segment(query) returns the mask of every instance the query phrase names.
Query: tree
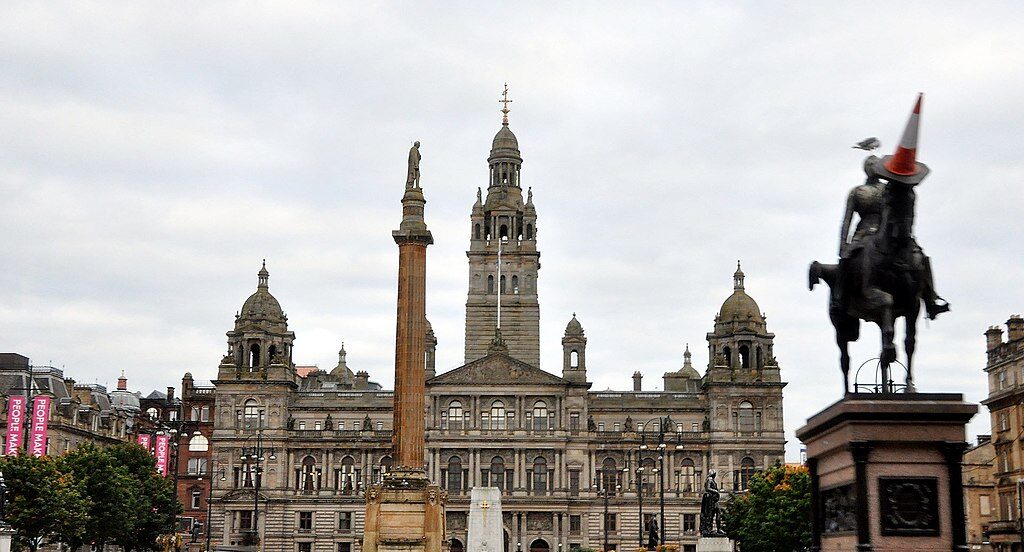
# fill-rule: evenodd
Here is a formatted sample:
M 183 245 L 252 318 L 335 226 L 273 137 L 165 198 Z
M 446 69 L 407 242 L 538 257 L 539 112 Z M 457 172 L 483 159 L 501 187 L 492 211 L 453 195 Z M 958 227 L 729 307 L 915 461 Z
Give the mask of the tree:
M 155 459 L 147 450 L 136 444 L 120 444 L 107 448 L 106 452 L 117 465 L 124 467 L 137 490 L 138 504 L 136 511 L 131 513 L 135 518 L 134 531 L 122 535 L 113 542 L 123 547 L 126 551 L 154 549 L 158 536 L 172 533 L 175 529 L 177 516 L 181 511 L 172 480 L 157 473 L 155 467 Z
M 64 471 L 73 477 L 79 492 L 88 498 L 89 504 L 88 512 L 89 522 L 81 540 L 71 540 L 72 550 L 88 542 L 99 546 L 124 540 L 138 528 L 138 512 L 142 505 L 141 490 L 125 466 L 118 464 L 113 456 L 89 443 L 84 443 L 76 449 L 62 456 L 59 460 Z
M 776 465 L 752 477 L 746 494 L 734 496 L 730 501 L 723 517 L 727 534 L 733 539 L 739 542 L 743 552 L 793 552 L 805 550 L 811 542 L 810 505 L 810 478 L 806 467 Z
M 88 500 L 80 493 L 71 476 L 61 472 L 57 461 L 50 457 L 35 457 L 24 455 L 0 457 L 0 469 L 8 486 L 5 519 L 16 531 L 15 540 L 18 545 L 36 551 L 43 538 L 54 537 L 65 542 L 81 539 L 86 527 L 88 512 Z

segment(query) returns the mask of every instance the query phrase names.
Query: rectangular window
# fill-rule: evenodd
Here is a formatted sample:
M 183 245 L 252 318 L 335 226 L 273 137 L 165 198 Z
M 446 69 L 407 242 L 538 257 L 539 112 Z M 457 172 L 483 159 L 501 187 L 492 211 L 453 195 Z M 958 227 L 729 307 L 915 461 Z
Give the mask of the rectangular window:
M 1007 412 L 1000 412 L 998 416 L 999 424 L 999 431 L 1007 431 L 1009 428 L 1009 418 Z
M 618 422 L 614 422 L 613 425 L 613 431 L 616 432 L 620 432 L 621 430 L 621 424 Z
M 197 509 L 201 508 L 201 490 L 192 490 L 190 498 L 190 505 L 191 509 Z
M 643 423 L 639 423 L 637 424 L 636 425 L 636 432 L 642 434 L 644 431 L 644 425 Z
M 605 431 L 605 423 L 603 422 L 598 422 L 597 427 L 598 425 L 598 431 Z
M 577 535 L 581 534 L 582 526 L 581 519 L 581 515 L 569 515 L 569 533 L 572 535 Z
M 574 433 L 579 432 L 580 428 L 580 414 L 577 412 L 571 412 L 570 415 L 570 431 Z
M 693 422 L 691 425 L 691 431 L 694 432 L 698 432 L 699 430 L 699 425 L 697 422 Z
M 998 382 L 998 390 L 1002 390 L 1006 388 L 1007 381 L 1006 372 L 1002 371 L 997 374 Z
M 340 421 L 338 425 L 338 429 L 342 431 L 346 430 L 345 429 L 345 423 L 344 421 Z M 347 543 L 338 543 L 341 544 L 349 544 Z
M 604 531 L 616 531 L 616 513 L 606 513 L 604 519 Z
M 687 534 L 692 534 L 696 533 L 696 514 L 682 514 L 682 522 L 683 532 Z
M 253 529 L 252 524 L 252 510 L 243 510 L 238 512 L 238 529 L 242 531 L 247 530 Z
M 312 543 L 310 542 L 301 542 L 303 543 L 298 543 L 298 552 L 312 552 Z
M 580 478 L 580 470 L 569 470 L 569 488 L 570 496 L 579 496 Z
M 298 425 L 299 426 L 298 429 L 301 430 L 305 430 L 306 428 L 306 422 L 304 421 L 300 421 Z
M 376 423 L 376 427 L 377 431 L 381 431 L 384 429 L 383 425 L 383 421 L 377 421 Z
M 298 517 L 298 528 L 301 530 L 312 530 L 313 526 L 313 512 L 299 512 Z
M 340 531 L 350 531 L 352 528 L 353 516 L 353 512 L 340 512 L 339 517 L 339 525 L 338 527 Z M 338 543 L 341 544 L 350 544 L 348 543 Z
M 318 431 L 322 429 L 322 425 L 320 421 L 316 421 L 314 424 L 314 429 Z
M 991 515 L 991 511 L 990 498 L 988 495 L 980 495 L 979 498 L 979 510 L 981 515 L 986 516 Z
M 337 545 L 337 552 L 351 552 L 352 547 L 350 542 L 338 542 Z

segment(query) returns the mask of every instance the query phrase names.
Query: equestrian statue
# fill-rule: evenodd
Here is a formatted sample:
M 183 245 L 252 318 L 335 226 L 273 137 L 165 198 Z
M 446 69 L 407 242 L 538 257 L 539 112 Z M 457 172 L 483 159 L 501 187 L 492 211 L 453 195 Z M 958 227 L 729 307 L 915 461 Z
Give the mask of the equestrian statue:
M 860 320 L 877 323 L 881 333 L 880 361 L 882 380 L 881 392 L 890 393 L 895 391 L 889 367 L 897 358 L 894 338 L 896 318 L 903 317 L 905 326 L 906 392 L 914 392 L 912 361 L 916 338 L 916 324 L 922 302 L 930 320 L 949 310 L 949 304 L 936 293 L 929 259 L 912 236 L 916 195 L 914 189 L 929 173 L 929 168 L 916 160 L 917 140 L 922 99 L 919 95 L 896 152 L 882 158 L 872 155 L 863 162 L 867 180 L 849 192 L 840 238 L 838 264 L 812 263 L 809 270 L 809 289 L 823 279 L 830 287 L 829 315 L 835 330 L 844 382 L 844 393 L 850 393 L 849 375 L 850 363 L 848 344 L 859 339 Z M 868 139 L 854 147 L 873 149 L 879 145 L 877 139 Z M 859 220 L 851 237 L 850 230 L 855 213 Z

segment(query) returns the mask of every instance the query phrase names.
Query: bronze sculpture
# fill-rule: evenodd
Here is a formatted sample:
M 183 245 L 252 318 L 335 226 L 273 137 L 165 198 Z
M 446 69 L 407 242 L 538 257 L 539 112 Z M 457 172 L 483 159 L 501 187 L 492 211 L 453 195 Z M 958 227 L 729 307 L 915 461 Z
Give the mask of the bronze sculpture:
M 700 535 L 703 537 L 721 537 L 726 535 L 721 526 L 721 507 L 719 503 L 721 492 L 716 481 L 717 470 L 711 469 L 708 473 L 704 486 L 701 505 L 700 524 Z
M 903 316 L 905 323 L 906 391 L 913 392 L 912 361 L 916 339 L 916 321 L 923 301 L 930 320 L 949 309 L 949 304 L 935 293 L 929 260 L 912 236 L 916 195 L 913 188 L 929 174 L 928 166 L 916 161 L 917 132 L 921 101 L 920 95 L 896 153 L 882 158 L 870 155 L 864 162 L 867 181 L 850 192 L 841 232 L 839 263 L 829 265 L 813 262 L 809 270 L 809 289 L 823 279 L 830 287 L 829 315 L 835 329 L 844 381 L 844 393 L 850 393 L 848 343 L 859 338 L 860 320 L 875 322 L 880 328 L 882 340 L 880 359 L 882 378 L 881 392 L 894 392 L 889 367 L 896 359 L 896 349 L 893 343 L 895 319 Z M 854 213 L 861 217 L 852 238 L 848 237 Z

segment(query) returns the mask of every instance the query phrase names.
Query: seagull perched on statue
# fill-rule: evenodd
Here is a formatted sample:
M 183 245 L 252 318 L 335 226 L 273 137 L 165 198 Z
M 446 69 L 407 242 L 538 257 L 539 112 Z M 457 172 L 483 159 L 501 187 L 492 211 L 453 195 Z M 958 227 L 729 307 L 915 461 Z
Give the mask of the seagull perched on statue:
M 859 142 L 851 148 L 866 150 L 864 151 L 871 151 L 880 147 L 881 143 L 878 138 L 874 137 L 870 137 Z

